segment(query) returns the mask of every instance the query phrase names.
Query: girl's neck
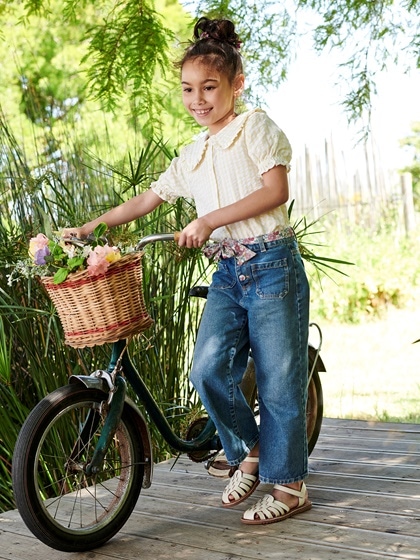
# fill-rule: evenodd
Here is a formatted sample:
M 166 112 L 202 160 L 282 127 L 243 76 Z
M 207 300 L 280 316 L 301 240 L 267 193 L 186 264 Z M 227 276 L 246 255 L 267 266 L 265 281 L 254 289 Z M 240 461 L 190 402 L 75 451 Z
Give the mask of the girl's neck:
M 218 123 L 217 122 L 218 126 L 214 125 L 213 127 L 212 125 L 208 127 L 208 135 L 211 136 L 217 134 L 227 126 L 236 118 L 237 114 L 234 112 L 228 115 L 227 115 L 223 122 L 224 123 Z

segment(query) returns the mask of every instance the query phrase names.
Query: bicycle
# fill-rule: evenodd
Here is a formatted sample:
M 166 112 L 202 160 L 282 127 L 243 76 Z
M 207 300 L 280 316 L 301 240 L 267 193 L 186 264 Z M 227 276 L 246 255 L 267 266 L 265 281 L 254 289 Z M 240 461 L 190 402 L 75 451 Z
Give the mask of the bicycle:
M 113 343 L 110 361 L 106 370 L 98 370 L 88 375 L 72 375 L 67 386 L 60 387 L 42 399 L 31 412 L 22 427 L 18 437 L 13 458 L 12 477 L 15 500 L 23 521 L 36 537 L 51 548 L 67 552 L 81 552 L 100 547 L 119 532 L 130 516 L 138 500 L 142 488 L 151 487 L 153 475 L 153 463 L 151 439 L 147 421 L 126 393 L 127 381 L 132 388 L 165 441 L 178 453 L 187 453 L 192 461 L 209 462 L 222 448 L 212 420 L 206 418 L 193 422 L 183 439 L 174 432 L 130 358 L 125 339 Z M 326 370 L 320 355 L 322 336 L 320 328 L 316 325 L 319 335 L 319 346 L 309 345 L 307 424 L 309 453 L 314 449 L 321 428 L 323 407 L 322 388 L 319 373 Z M 241 387 L 252 405 L 257 401 L 253 362 L 251 354 Z M 149 243 L 174 240 L 174 234 L 154 234 L 141 239 L 136 248 L 139 252 Z M 207 287 L 197 286 L 190 291 L 192 296 L 206 297 Z

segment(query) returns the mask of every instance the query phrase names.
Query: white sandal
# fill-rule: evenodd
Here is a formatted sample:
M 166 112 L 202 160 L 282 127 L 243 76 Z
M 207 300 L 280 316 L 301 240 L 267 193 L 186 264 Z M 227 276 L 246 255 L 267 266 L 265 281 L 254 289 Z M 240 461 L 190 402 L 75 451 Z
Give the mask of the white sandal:
M 281 521 L 287 518 L 308 510 L 313 506 L 309 500 L 305 483 L 303 482 L 300 491 L 281 485 L 274 484 L 274 489 L 279 490 L 298 497 L 298 504 L 292 508 L 280 501 L 275 499 L 274 496 L 268 494 L 256 502 L 256 504 L 245 511 L 241 520 L 244 524 L 267 524 Z
M 252 494 L 259 484 L 258 471 L 255 475 L 244 473 L 239 468 L 233 475 L 225 489 L 222 496 L 222 505 L 225 507 L 232 507 L 242 502 Z M 259 458 L 257 457 L 246 457 L 243 462 L 250 462 L 259 463 Z M 229 500 L 229 496 L 233 496 L 233 500 Z

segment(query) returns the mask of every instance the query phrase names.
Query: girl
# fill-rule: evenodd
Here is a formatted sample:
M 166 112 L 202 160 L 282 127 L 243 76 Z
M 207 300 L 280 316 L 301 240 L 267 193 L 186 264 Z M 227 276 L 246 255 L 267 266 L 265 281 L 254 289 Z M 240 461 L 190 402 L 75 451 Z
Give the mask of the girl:
M 311 505 L 303 479 L 307 476 L 306 405 L 308 323 L 309 319 L 309 288 L 294 234 L 288 220 L 286 205 L 289 196 L 287 174 L 291 157 L 290 145 L 284 134 L 262 110 L 257 109 L 236 115 L 235 100 L 243 93 L 244 81 L 239 40 L 232 21 L 201 18 L 194 27 L 194 41 L 185 51 L 180 64 L 183 102 L 186 109 L 207 131 L 193 143 L 184 148 L 150 189 L 79 228 L 64 231 L 66 235 L 87 236 L 102 221 L 110 227 L 129 222 L 150 212 L 165 201 L 172 202 L 181 197 L 194 198 L 198 217 L 184 228 L 179 239 L 179 246 L 204 247 L 204 253 L 218 262 L 218 268 L 213 277 L 198 334 L 190 379 L 216 426 L 229 464 L 239 465 L 222 495 L 222 506 L 232 507 L 247 499 L 261 482 L 273 485 L 272 491 L 246 510 L 242 517 L 243 524 L 262 524 L 276 522 L 309 509 Z M 260 413 L 260 429 L 239 387 L 250 348 L 255 359 Z

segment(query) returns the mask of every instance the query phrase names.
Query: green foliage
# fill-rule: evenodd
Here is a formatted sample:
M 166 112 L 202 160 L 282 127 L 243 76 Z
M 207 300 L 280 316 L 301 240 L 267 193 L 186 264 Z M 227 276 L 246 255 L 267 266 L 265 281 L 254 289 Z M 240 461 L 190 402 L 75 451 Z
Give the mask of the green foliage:
M 420 122 L 415 122 L 412 126 L 412 134 L 401 141 L 401 145 L 406 147 L 412 151 L 413 159 L 411 164 L 401 171 L 411 173 L 413 182 L 413 192 L 415 209 L 420 212 Z
M 5 46 L 10 54 L 15 53 L 7 61 L 7 73 L 10 73 L 10 63 L 17 67 L 12 78 L 12 84 L 4 82 L 3 87 L 17 86 L 20 97 L 20 109 L 32 122 L 40 124 L 58 120 L 71 120 L 76 118 L 85 99 L 85 85 L 80 60 L 85 50 L 84 37 L 90 17 L 88 13 L 84 21 L 71 28 L 63 25 L 60 3 L 54 2 L 45 13 L 35 9 L 30 18 L 23 18 L 23 6 L 15 7 L 14 13 L 8 15 L 5 36 Z M 3 73 L 2 80 L 6 79 Z
M 15 3 L 0 13 L 0 18 L 9 23 L 13 17 L 32 29 L 29 53 L 24 44 L 27 35 L 22 33 L 22 41 L 11 39 L 7 25 L 4 35 L 10 44 L 17 44 L 15 50 L 25 53 L 19 77 L 22 110 L 35 122 L 53 118 L 75 118 L 86 101 L 86 94 L 99 100 L 109 110 L 125 108 L 133 125 L 149 131 L 159 124 L 161 132 L 166 126 L 162 111 L 177 118 L 181 105 L 173 99 L 176 81 L 171 64 L 180 47 L 191 35 L 191 18 L 187 17 L 183 5 L 172 0 L 124 0 L 97 3 L 72 0 L 28 0 L 25 4 Z M 340 0 L 333 2 L 326 0 L 293 0 L 281 6 L 273 0 L 264 0 L 258 3 L 247 0 L 201 0 L 197 3 L 184 3 L 199 16 L 229 17 L 236 22 L 244 43 L 243 50 L 248 80 L 247 99 L 258 102 L 268 87 L 278 85 L 286 76 L 289 62 L 297 51 L 302 34 L 312 33 L 315 50 L 341 49 L 338 82 L 347 84 L 344 94 L 343 104 L 350 120 L 368 119 L 372 101 L 376 91 L 375 80 L 377 73 L 395 63 L 406 69 L 420 65 L 419 15 L 420 4 L 419 0 Z
M 331 272 L 335 272 L 347 276 L 343 269 L 343 267 L 355 264 L 348 261 L 336 258 L 328 257 L 321 255 L 319 251 L 324 245 L 319 241 L 319 235 L 324 233 L 321 223 L 323 219 L 318 219 L 310 220 L 305 216 L 293 221 L 292 213 L 295 200 L 292 200 L 288 210 L 289 219 L 293 226 L 298 243 L 300 253 L 303 259 L 312 267 L 316 277 L 320 282 L 324 275 L 329 277 Z
M 4 32 L 2 47 L 8 56 L 4 57 L 0 82 L 0 100 L 9 122 L 13 121 L 15 135 L 21 126 L 28 135 L 31 131 L 26 120 L 41 127 L 35 134 L 42 136 L 41 129 L 53 127 L 56 138 L 66 123 L 72 123 L 78 130 L 78 138 L 105 134 L 102 114 L 97 111 L 104 108 L 114 111 L 113 119 L 121 124 L 112 132 L 123 137 L 127 129 L 135 130 L 138 136 L 164 135 L 168 137 L 176 133 L 175 145 L 185 140 L 185 125 L 177 74 L 171 64 L 176 51 L 175 44 L 186 39 L 188 17 L 180 5 L 172 0 L 159 0 L 160 14 L 154 11 L 152 2 L 90 2 L 51 0 L 46 10 L 30 9 L 33 3 L 29 1 L 26 7 L 18 3 L 9 6 L 0 16 Z M 56 145 L 50 144 L 44 148 L 52 155 L 56 153 Z
M 299 9 L 311 9 L 317 22 L 312 28 L 314 49 L 321 51 L 337 48 L 343 50 L 343 61 L 340 65 L 340 82 L 349 83 L 343 104 L 350 120 L 356 120 L 369 115 L 373 96 L 376 92 L 375 79 L 377 73 L 385 69 L 391 64 L 401 64 L 407 71 L 414 66 L 420 67 L 419 46 L 419 28 L 420 4 L 417 0 L 380 0 L 376 1 L 356 0 L 338 0 L 334 2 L 327 0 L 297 0 L 296 4 Z
M 21 405 L 19 398 L 12 384 L 11 374 L 12 370 L 12 345 L 5 332 L 3 319 L 0 316 L 0 399 L 1 403 L 0 408 L 0 424 L 2 434 L 0 438 L 0 474 L 1 472 L 0 483 L 0 511 L 13 508 L 13 502 L 10 476 L 11 464 L 11 451 L 14 445 L 16 432 L 16 424 L 21 425 L 25 419 L 26 411 Z
M 412 299 L 412 295 L 420 284 L 420 265 L 418 259 L 413 259 L 417 244 L 416 237 L 408 238 L 396 235 L 397 227 L 397 218 L 390 212 L 384 219 L 382 224 L 375 232 L 352 223 L 345 227 L 341 227 L 329 216 L 323 220 L 324 232 L 319 239 L 323 250 L 334 255 L 344 255 L 356 265 L 346 270 L 348 277 L 343 279 L 335 275 L 321 278 L 316 275 L 311 282 L 311 314 L 314 319 L 320 321 L 333 321 L 356 324 L 367 320 L 383 318 L 389 308 L 393 306 L 398 308 L 403 307 Z
M 131 85 L 133 97 L 140 97 L 150 112 L 153 106 L 151 95 L 152 87 L 156 72 L 156 67 L 159 66 L 164 75 L 169 63 L 168 55 L 169 45 L 173 35 L 169 29 L 163 26 L 157 14 L 147 1 L 130 0 L 125 2 L 117 2 L 105 17 L 102 24 L 97 24 L 89 30 L 90 41 L 87 53 L 83 58 L 83 62 L 89 61 L 90 65 L 88 72 L 88 84 L 97 98 L 105 102 L 104 108 L 113 111 L 116 107 L 116 99 L 120 98 L 125 91 L 128 85 Z

